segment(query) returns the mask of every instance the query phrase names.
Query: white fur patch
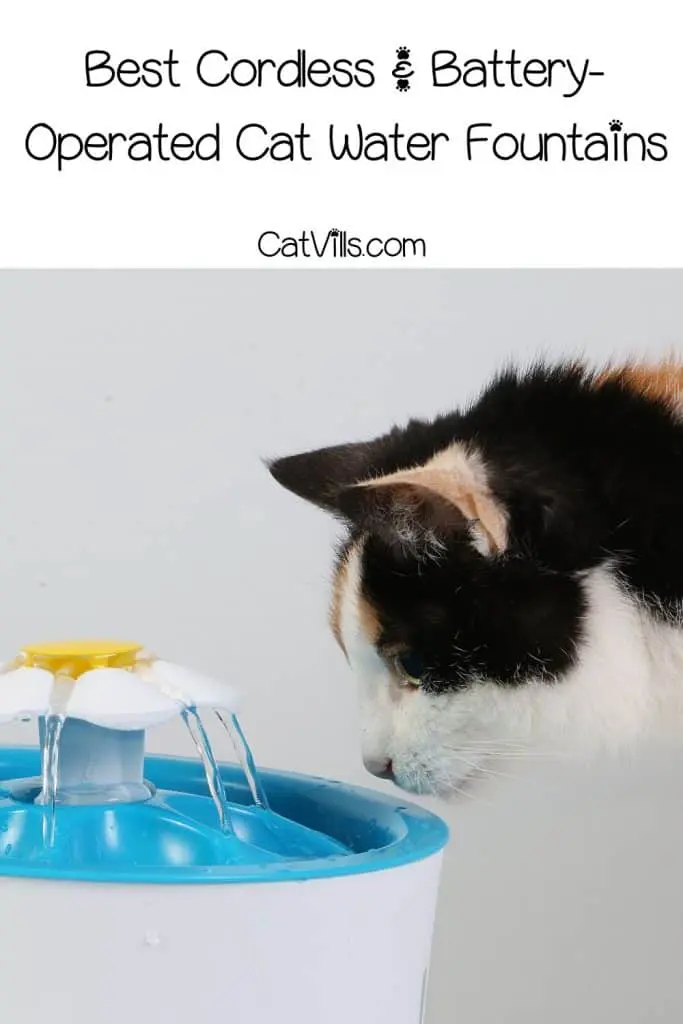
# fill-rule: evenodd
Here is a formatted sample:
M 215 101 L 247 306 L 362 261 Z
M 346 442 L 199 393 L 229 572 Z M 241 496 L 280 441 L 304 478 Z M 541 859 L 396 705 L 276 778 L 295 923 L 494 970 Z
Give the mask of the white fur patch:
M 370 772 L 382 772 L 391 756 L 391 731 L 393 722 L 396 684 L 389 669 L 362 629 L 359 600 L 361 586 L 363 541 L 360 541 L 349 553 L 340 601 L 340 631 L 345 651 L 358 683 L 361 724 L 361 744 L 364 763 Z
M 556 683 L 532 680 L 517 687 L 504 687 L 483 679 L 464 690 L 434 696 L 417 689 L 402 687 L 361 629 L 358 600 L 361 578 L 361 550 L 352 552 L 342 600 L 341 627 L 348 656 L 359 682 L 364 761 L 371 771 L 391 760 L 397 784 L 413 792 L 448 794 L 492 757 L 505 756 L 509 751 L 541 746 L 544 751 L 590 753 L 603 749 L 616 751 L 647 735 L 665 733 L 683 721 L 683 631 L 677 624 L 663 625 L 621 588 L 617 578 L 607 567 L 590 571 L 583 581 L 589 609 L 576 665 Z

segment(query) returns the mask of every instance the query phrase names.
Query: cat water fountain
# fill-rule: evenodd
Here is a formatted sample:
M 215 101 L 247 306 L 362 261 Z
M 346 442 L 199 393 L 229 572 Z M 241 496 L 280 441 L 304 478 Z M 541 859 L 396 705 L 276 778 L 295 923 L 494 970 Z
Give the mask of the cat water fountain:
M 272 771 L 257 772 L 236 715 L 237 695 L 231 687 L 151 655 L 135 644 L 91 642 L 31 646 L 0 669 L 0 723 L 36 720 L 41 748 L 0 748 L 0 972 L 4 1019 L 22 1024 L 137 1024 L 158 1018 L 166 1024 L 205 1021 L 246 1024 L 421 1024 L 442 851 L 447 839 L 447 828 L 437 817 L 397 799 L 316 778 Z M 182 715 L 200 758 L 193 760 L 144 756 L 145 730 Z M 217 766 L 201 715 L 216 714 L 234 744 L 240 765 Z

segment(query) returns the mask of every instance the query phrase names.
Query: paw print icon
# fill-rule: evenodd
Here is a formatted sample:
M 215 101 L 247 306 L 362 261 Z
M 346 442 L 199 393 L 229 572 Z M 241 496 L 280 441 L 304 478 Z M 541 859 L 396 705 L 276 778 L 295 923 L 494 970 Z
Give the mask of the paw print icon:
M 612 132 L 621 132 L 623 127 L 623 121 L 614 119 L 609 122 L 609 127 Z
M 408 79 L 412 77 L 414 73 L 410 59 L 411 49 L 405 46 L 401 46 L 396 49 L 397 62 L 391 73 L 396 80 L 396 89 L 400 92 L 407 92 L 410 87 Z

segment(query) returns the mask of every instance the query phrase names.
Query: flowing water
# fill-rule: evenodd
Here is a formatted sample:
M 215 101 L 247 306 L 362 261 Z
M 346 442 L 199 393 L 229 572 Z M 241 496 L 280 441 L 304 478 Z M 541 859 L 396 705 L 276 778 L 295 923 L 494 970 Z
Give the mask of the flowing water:
M 47 714 L 45 721 L 44 747 L 42 762 L 42 783 L 40 801 L 45 806 L 45 814 L 43 826 L 43 840 L 46 847 L 50 848 L 54 845 L 55 833 L 55 809 L 58 781 L 59 748 L 61 735 L 66 718 L 63 714 Z
M 43 841 L 47 848 L 53 847 L 55 839 L 55 808 L 58 796 L 60 740 L 66 719 L 67 704 L 73 685 L 72 680 L 58 678 L 53 687 L 49 711 L 45 718 L 41 729 L 42 757 L 41 791 L 36 801 L 44 806 Z M 186 705 L 181 714 L 202 762 L 206 776 L 208 789 L 217 811 L 220 828 L 225 834 L 234 834 L 229 806 L 217 763 L 207 734 L 197 709 Z M 253 802 L 257 807 L 268 810 L 268 801 L 261 783 L 251 750 L 236 715 L 222 712 L 215 712 L 218 719 L 229 736 L 246 779 Z
M 196 708 L 186 707 L 182 712 L 182 717 L 192 738 L 204 767 L 208 786 L 218 814 L 220 826 L 222 831 L 229 834 L 233 832 L 231 817 L 225 792 L 217 764 L 208 737 Z
M 256 805 L 264 809 L 268 809 L 268 801 L 262 786 L 251 750 L 236 715 L 216 712 L 217 717 L 230 737 L 250 790 L 252 799 Z
M 42 760 L 42 783 L 39 801 L 46 809 L 43 827 L 43 844 L 50 848 L 54 845 L 55 835 L 55 807 L 58 789 L 58 776 L 60 740 L 66 717 L 66 711 L 69 699 L 73 690 L 73 679 L 64 672 L 60 672 L 55 676 L 50 696 L 49 711 L 45 718 L 43 755 Z

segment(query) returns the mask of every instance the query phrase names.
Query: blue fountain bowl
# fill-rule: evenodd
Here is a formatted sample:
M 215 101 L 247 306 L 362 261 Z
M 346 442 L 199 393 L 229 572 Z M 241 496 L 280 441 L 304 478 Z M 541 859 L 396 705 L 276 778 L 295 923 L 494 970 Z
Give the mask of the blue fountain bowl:
M 37 790 L 29 782 L 40 774 L 40 752 L 31 748 L 0 748 L 0 876 L 129 883 L 246 883 L 301 880 L 381 871 L 422 860 L 442 850 L 448 839 L 447 825 L 439 818 L 421 808 L 373 791 L 308 776 L 262 770 L 260 774 L 270 808 L 254 807 L 241 767 L 229 765 L 220 766 L 233 829 L 221 832 L 202 764 L 187 759 L 151 757 L 145 761 L 145 774 L 154 789 L 150 799 L 138 803 L 57 807 L 53 825 L 48 809 L 32 802 Z

